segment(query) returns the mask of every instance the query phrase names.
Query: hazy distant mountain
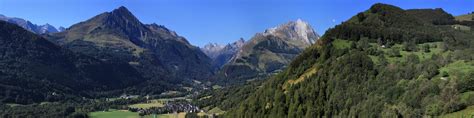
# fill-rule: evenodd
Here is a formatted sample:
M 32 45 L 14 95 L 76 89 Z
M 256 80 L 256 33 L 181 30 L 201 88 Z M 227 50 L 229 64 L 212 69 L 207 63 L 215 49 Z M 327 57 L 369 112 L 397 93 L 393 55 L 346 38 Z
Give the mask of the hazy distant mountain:
M 224 50 L 225 45 L 221 44 L 214 43 L 210 43 L 208 44 L 207 44 L 202 48 L 201 49 L 204 53 L 212 59 L 216 57 L 222 50 L 223 48 Z
M 44 24 L 46 25 L 42 25 L 38 26 L 37 31 L 38 34 L 50 33 L 54 33 L 59 31 L 53 26 L 49 24 Z
M 312 28 L 308 23 L 299 19 L 296 21 L 292 21 L 274 28 L 267 29 L 264 33 L 258 33 L 241 47 L 237 52 L 222 69 L 219 73 L 226 78 L 250 78 L 255 77 L 261 75 L 266 75 L 277 72 L 282 69 L 296 56 L 305 48 L 313 44 L 317 40 L 319 39 L 319 36 Z
M 126 63 L 133 66 L 143 75 L 148 78 L 155 78 L 158 80 L 168 80 L 176 82 L 182 82 L 182 80 L 199 79 L 205 79 L 212 74 L 211 61 L 199 48 L 189 44 L 185 38 L 178 35 L 174 32 L 162 26 L 155 24 L 142 24 L 126 7 L 121 7 L 110 12 L 100 14 L 86 21 L 73 25 L 64 31 L 48 36 L 51 41 L 68 48 L 73 51 L 94 57 L 107 62 Z
M 58 29 L 58 32 L 61 32 L 66 30 L 66 28 L 62 27 L 61 25 Z
M 53 26 L 49 24 L 39 25 L 34 24 L 29 21 L 19 18 L 12 17 L 8 17 L 0 14 L 0 20 L 6 21 L 20 26 L 29 31 L 33 32 L 37 34 L 52 33 L 58 32 L 58 30 Z
M 210 43 L 201 48 L 202 51 L 213 60 L 212 63 L 212 64 L 215 69 L 219 69 L 232 58 L 243 45 L 244 45 L 245 41 L 243 38 L 241 38 L 235 42 L 225 45 L 218 44 L 214 43 Z

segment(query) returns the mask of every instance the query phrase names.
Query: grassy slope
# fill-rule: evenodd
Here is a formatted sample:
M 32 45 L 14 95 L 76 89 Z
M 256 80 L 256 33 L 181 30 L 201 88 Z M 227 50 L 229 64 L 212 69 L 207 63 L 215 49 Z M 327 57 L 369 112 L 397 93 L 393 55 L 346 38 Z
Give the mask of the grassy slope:
M 332 43 L 335 47 L 335 48 L 339 49 L 348 48 L 350 47 L 352 41 L 337 39 L 332 42 Z
M 394 63 L 397 61 L 403 60 L 407 55 L 413 54 L 418 56 L 421 62 L 422 61 L 423 61 L 430 58 L 434 54 L 441 54 L 445 57 L 447 53 L 446 52 L 442 52 L 440 47 L 441 42 L 434 42 L 432 43 L 428 43 L 418 44 L 417 47 L 420 50 L 416 51 L 404 51 L 402 50 L 402 46 L 401 44 L 397 44 L 393 46 L 390 48 L 381 48 L 382 51 L 386 54 L 393 48 L 398 48 L 402 56 L 400 57 L 392 57 L 385 55 L 386 57 L 390 63 Z M 422 49 L 423 44 L 424 45 L 430 45 L 430 52 L 424 52 Z M 432 47 L 436 44 L 436 48 Z M 373 45 L 375 45 L 374 43 Z
M 455 19 L 459 21 L 472 21 L 472 18 L 474 14 L 465 14 L 467 15 L 456 16 Z
M 208 111 L 208 114 L 222 114 L 226 112 L 224 111 L 218 107 L 216 107 Z
M 462 73 L 466 74 L 470 72 L 474 72 L 474 62 L 467 62 L 463 60 L 459 60 L 457 61 L 456 61 L 447 65 L 447 66 L 440 68 L 440 72 L 446 71 L 449 75 L 451 75 L 455 73 Z
M 423 61 L 430 58 L 434 54 L 441 54 L 445 56 L 450 52 L 442 52 L 441 47 L 440 49 L 441 45 L 442 42 L 433 42 L 429 43 L 417 44 L 418 51 L 403 51 L 402 49 L 402 45 L 400 44 L 396 44 L 393 46 L 389 48 L 383 48 L 378 45 L 378 44 L 373 43 L 369 44 L 373 47 L 377 47 L 377 49 L 382 51 L 386 54 L 385 57 L 390 63 L 395 63 L 398 61 L 402 61 L 408 55 L 413 54 L 418 56 L 421 62 L 422 61 Z M 335 48 L 340 49 L 349 48 L 351 44 L 356 42 L 345 40 L 337 39 L 332 42 L 335 47 Z M 401 57 L 391 57 L 387 55 L 388 53 L 392 48 L 396 48 L 400 51 Z M 424 45 L 430 45 L 430 52 L 423 52 L 422 48 L 423 48 Z M 376 63 L 378 62 L 378 58 L 377 56 L 369 55 L 374 62 Z
M 471 107 L 467 107 L 466 109 L 459 111 L 444 115 L 444 116 L 441 117 L 446 118 L 469 118 L 474 117 L 474 106 L 469 106 Z

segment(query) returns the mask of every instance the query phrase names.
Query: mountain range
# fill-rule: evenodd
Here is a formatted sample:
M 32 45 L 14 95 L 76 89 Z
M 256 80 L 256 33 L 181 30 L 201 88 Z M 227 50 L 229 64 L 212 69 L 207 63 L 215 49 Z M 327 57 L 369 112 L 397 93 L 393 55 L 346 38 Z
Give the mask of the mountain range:
M 217 70 L 221 69 L 224 64 L 228 63 L 233 56 L 238 52 L 245 43 L 245 39 L 241 38 L 240 39 L 232 43 L 225 45 L 223 45 L 215 43 L 211 43 L 207 44 L 202 48 L 201 49 L 206 55 L 212 59 L 212 64 L 214 69 L 215 68 Z
M 7 21 L 3 22 L 2 43 L 3 48 L 9 55 L 3 57 L 3 67 L 1 72 L 5 81 L 2 82 L 3 87 L 4 102 L 27 103 L 42 101 L 74 98 L 79 96 L 90 97 L 108 96 L 126 93 L 133 94 L 158 94 L 170 90 L 181 91 L 182 87 L 199 87 L 194 81 L 206 81 L 217 73 L 226 73 L 230 71 L 245 72 L 249 73 L 226 74 L 225 78 L 239 78 L 244 75 L 248 78 L 253 78 L 257 75 L 272 73 L 283 68 L 286 64 L 306 47 L 314 43 L 319 37 L 307 23 L 301 20 L 293 21 L 257 34 L 254 38 L 246 42 L 242 38 L 235 42 L 226 45 L 210 44 L 202 48 L 194 47 L 183 37 L 161 25 L 153 24 L 142 24 L 126 7 L 120 7 L 112 11 L 100 14 L 82 22 L 73 25 L 67 29 L 61 28 L 62 32 L 57 32 L 54 26 L 52 31 L 37 30 L 37 26 L 25 20 L 17 18 L 1 17 Z M 24 60 L 19 62 L 10 61 L 16 59 Z M 12 24 L 18 25 L 23 28 L 16 27 Z M 25 53 L 13 53 L 25 51 Z M 48 85 L 51 88 L 43 88 Z M 27 81 L 31 81 L 23 85 Z M 27 33 L 32 32 L 37 34 Z
M 191 87 L 195 86 L 194 80 L 200 80 L 205 79 L 213 74 L 210 59 L 197 47 L 190 45 L 187 40 L 161 25 L 153 24 L 143 24 L 137 19 L 124 7 L 120 7 L 110 12 L 102 13 L 86 21 L 74 25 L 62 32 L 45 34 L 40 36 L 9 23 L 2 21 L 1 36 L 1 45 L 3 52 L 1 73 L 2 81 L 2 102 L 30 103 L 43 101 L 76 98 L 80 96 L 89 98 L 101 96 L 118 95 L 126 93 L 131 94 L 148 94 L 157 95 L 168 90 L 181 90 L 183 86 Z M 32 24 L 27 21 L 25 23 Z
M 0 77 L 2 81 L 0 85 L 2 102 L 20 103 L 24 104 L 45 101 L 53 101 L 61 99 L 68 99 L 79 96 L 90 97 L 95 96 L 96 92 L 120 89 L 134 85 L 144 80 L 136 71 L 127 64 L 117 64 L 105 63 L 97 59 L 70 51 L 64 48 L 58 46 L 41 37 L 18 26 L 4 21 L 0 21 L 0 49 L 2 53 L 0 64 Z
M 176 32 L 158 24 L 144 24 L 125 7 L 119 7 L 109 12 L 105 12 L 66 28 L 60 27 L 58 31 L 48 24 L 39 26 L 23 19 L 0 16 L 0 117 L 88 117 L 89 112 L 112 113 L 105 110 L 120 109 L 124 113 L 131 111 L 141 115 L 145 115 L 184 111 L 187 117 L 199 116 L 194 112 L 186 112 L 188 108 L 201 110 L 204 115 L 224 117 L 268 117 L 273 118 L 288 117 L 292 118 L 309 117 L 433 117 L 461 113 L 471 113 L 474 106 L 474 29 L 473 13 L 456 17 L 441 9 L 404 9 L 392 5 L 377 3 L 366 10 L 360 12 L 325 32 L 323 36 L 319 36 L 309 23 L 299 19 L 285 23 L 256 34 L 246 41 L 242 38 L 228 44 L 210 43 L 201 48 L 194 46 Z M 153 107 L 138 109 L 131 106 L 145 104 Z M 155 106 L 157 101 L 165 101 L 164 107 Z
M 65 28 L 63 27 L 59 27 L 61 28 L 57 29 L 53 26 L 49 24 L 40 25 L 34 24 L 29 21 L 20 18 L 12 17 L 8 17 L 0 14 L 0 20 L 5 21 L 21 26 L 21 27 L 37 34 L 41 34 L 50 33 L 60 32 L 64 30 Z
M 286 67 L 287 64 L 307 47 L 315 43 L 319 38 L 319 36 L 308 23 L 298 19 L 298 20 L 289 22 L 276 27 L 267 29 L 262 33 L 258 33 L 243 45 L 229 60 L 218 73 L 220 77 L 235 79 L 244 79 L 242 80 L 250 79 L 261 76 L 265 76 L 273 73 L 277 73 Z
M 0 72 L 4 75 L 3 87 L 4 102 L 29 103 L 47 100 L 53 100 L 75 98 L 79 96 L 92 97 L 108 96 L 126 93 L 131 94 L 158 94 L 170 90 L 182 91 L 182 87 L 193 87 L 198 91 L 200 85 L 194 81 L 207 81 L 218 73 L 233 71 L 246 71 L 250 73 L 238 73 L 242 75 L 224 76 L 233 79 L 245 75 L 249 78 L 253 78 L 257 75 L 271 73 L 281 69 L 294 57 L 306 47 L 314 43 L 319 37 L 307 23 L 301 20 L 293 21 L 257 34 L 254 38 L 246 42 L 242 38 L 235 42 L 226 45 L 210 44 L 200 48 L 191 45 L 185 38 L 180 36 L 175 32 L 161 25 L 153 24 L 142 24 L 126 7 L 120 7 L 112 11 L 100 14 L 82 22 L 73 25 L 67 29 L 61 27 L 62 32 L 37 30 L 38 26 L 19 18 L 1 17 L 7 21 L 3 22 L 2 43 L 3 48 L 9 55 L 3 57 L 3 67 Z M 15 59 L 24 60 L 19 62 L 14 62 Z M 26 81 L 31 81 L 24 85 L 20 84 Z M 14 23 L 22 28 L 14 27 Z M 41 36 L 27 32 L 41 34 Z M 13 53 L 22 51 L 26 53 Z M 48 85 L 51 88 L 43 88 Z M 12 96 L 17 96 L 14 100 Z

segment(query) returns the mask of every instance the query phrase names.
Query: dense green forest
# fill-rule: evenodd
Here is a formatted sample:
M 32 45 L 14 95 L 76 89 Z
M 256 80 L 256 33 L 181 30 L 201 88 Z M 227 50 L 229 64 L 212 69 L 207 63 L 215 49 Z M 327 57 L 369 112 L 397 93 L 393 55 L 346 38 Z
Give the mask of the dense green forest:
M 308 48 L 292 62 L 285 71 L 267 80 L 236 107 L 232 108 L 225 115 L 231 117 L 319 117 L 323 116 L 336 117 L 348 116 L 355 117 L 411 117 L 436 116 L 461 110 L 473 104 L 474 78 L 473 60 L 474 46 L 474 32 L 470 30 L 465 30 L 454 27 L 462 24 L 441 9 L 405 10 L 394 6 L 383 4 L 375 4 L 369 10 L 359 13 L 347 21 L 327 31 L 325 35 L 314 45 Z

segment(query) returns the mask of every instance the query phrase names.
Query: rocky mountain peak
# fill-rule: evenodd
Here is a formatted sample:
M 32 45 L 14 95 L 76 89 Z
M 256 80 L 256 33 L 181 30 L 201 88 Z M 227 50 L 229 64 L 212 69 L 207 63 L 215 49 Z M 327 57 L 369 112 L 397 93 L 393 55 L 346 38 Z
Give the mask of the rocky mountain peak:
M 201 48 L 202 53 L 203 52 L 209 57 L 213 60 L 212 65 L 214 69 L 219 69 L 226 63 L 230 61 L 232 57 L 234 57 L 237 53 L 242 47 L 245 43 L 245 39 L 241 38 L 240 39 L 232 43 L 229 43 L 225 45 L 221 44 L 214 43 L 210 43 Z
M 108 23 L 113 23 L 114 25 L 118 24 L 127 25 L 133 25 L 138 26 L 136 25 L 141 25 L 141 23 L 126 7 L 122 6 L 118 8 L 113 10 L 112 12 L 107 13 L 107 19 Z
M 211 58 L 215 58 L 218 54 L 219 53 L 227 46 L 215 43 L 209 43 L 207 44 L 202 48 L 201 49 L 205 54 Z
M 201 49 L 205 54 L 212 58 L 216 57 L 217 56 L 221 53 L 226 53 L 228 52 L 233 53 L 239 49 L 244 45 L 245 41 L 243 38 L 240 38 L 240 39 L 232 43 L 230 43 L 226 45 L 215 43 L 209 43 L 207 44 L 202 48 Z
M 204 44 L 203 50 L 206 50 L 208 52 L 216 52 L 221 50 L 224 49 L 225 45 L 223 45 L 215 43 L 209 43 L 205 45 Z
M 55 34 L 48 39 L 62 46 L 66 46 L 70 49 L 108 62 L 117 62 L 130 64 L 138 68 L 140 72 L 150 73 L 150 77 L 156 77 L 152 74 L 175 76 L 184 79 L 202 79 L 212 74 L 211 61 L 204 53 L 194 46 L 190 44 L 184 37 L 178 36 L 175 32 L 168 29 L 163 26 L 155 24 L 143 24 L 126 8 L 122 6 L 109 12 L 105 12 L 95 16 L 83 22 L 73 25 L 63 32 Z M 100 51 L 83 51 L 83 49 L 91 49 Z M 191 75 L 204 75 L 198 77 Z
M 297 21 L 291 21 L 289 22 L 276 27 L 267 29 L 266 31 L 262 34 L 266 36 L 271 35 L 276 36 L 283 37 L 286 39 L 296 40 L 300 40 L 307 44 L 314 44 L 317 39 L 319 39 L 319 36 L 308 23 L 300 19 L 295 20 Z
M 122 6 L 119 7 L 115 10 L 113 11 L 120 11 L 129 12 L 129 11 L 126 7 Z
M 242 47 L 245 43 L 245 40 L 242 38 L 240 38 L 240 39 L 233 43 L 231 44 L 236 46 L 238 47 Z
M 65 31 L 67 29 L 64 27 L 60 26 L 58 29 L 59 32 Z
M 119 7 L 115 9 L 111 12 L 112 14 L 127 15 L 132 15 L 132 14 L 126 7 L 122 6 Z
M 54 33 L 59 31 L 53 26 L 47 23 L 44 25 L 42 25 L 38 27 L 37 33 L 41 34 L 46 33 Z
M 225 45 L 223 45 L 215 43 L 209 43 L 205 45 L 204 48 L 207 49 L 212 50 L 217 49 L 221 49 L 225 47 Z

